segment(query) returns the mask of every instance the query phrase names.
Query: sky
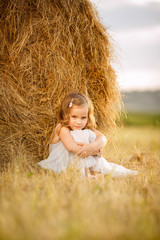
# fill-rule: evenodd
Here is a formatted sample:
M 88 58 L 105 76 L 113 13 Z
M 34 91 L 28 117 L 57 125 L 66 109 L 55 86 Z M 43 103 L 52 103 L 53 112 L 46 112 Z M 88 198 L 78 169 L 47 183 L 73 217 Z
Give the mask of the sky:
M 117 79 L 119 83 L 120 89 L 124 91 L 143 90 L 160 90 L 160 0 L 89 0 L 96 6 L 101 20 L 107 30 L 113 38 L 114 48 L 116 56 L 116 61 L 112 63 L 113 66 L 116 71 L 117 75 Z

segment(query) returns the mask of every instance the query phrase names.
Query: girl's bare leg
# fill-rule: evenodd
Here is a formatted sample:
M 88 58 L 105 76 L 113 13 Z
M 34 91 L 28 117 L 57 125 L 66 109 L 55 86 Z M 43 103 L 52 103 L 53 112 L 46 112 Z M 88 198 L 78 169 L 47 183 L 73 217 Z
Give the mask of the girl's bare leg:
M 93 166 L 91 167 L 90 168 L 90 174 L 94 176 L 99 175 L 97 174 L 101 174 L 99 172 L 95 171 L 95 167 Z
M 91 175 L 95 176 L 101 174 L 98 172 L 94 171 L 90 171 Z
M 90 169 L 89 168 L 85 168 L 85 176 L 88 177 L 91 175 Z
M 99 176 L 97 175 L 101 175 L 99 172 L 93 171 L 92 167 L 90 168 L 85 168 L 85 176 L 89 178 L 95 178 Z

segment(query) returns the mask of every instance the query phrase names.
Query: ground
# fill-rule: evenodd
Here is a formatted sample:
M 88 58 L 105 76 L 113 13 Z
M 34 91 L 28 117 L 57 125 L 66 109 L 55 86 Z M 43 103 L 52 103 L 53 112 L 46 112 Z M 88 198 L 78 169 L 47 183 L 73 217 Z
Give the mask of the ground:
M 160 128 L 156 127 L 124 127 L 118 130 L 117 136 L 117 140 L 114 144 L 108 144 L 104 152 L 104 154 L 108 161 L 117 163 L 129 168 L 138 170 L 138 176 L 118 179 L 114 179 L 109 176 L 101 177 L 98 179 L 91 179 L 87 180 L 80 177 L 74 169 L 69 169 L 67 173 L 56 176 L 54 173 L 40 169 L 36 166 L 28 166 L 24 156 L 21 155 L 15 159 L 15 163 L 11 165 L 1 174 L 0 183 L 0 239 L 15 240 L 27 239 L 41 240 L 60 239 L 64 240 L 81 239 L 92 239 L 96 240 L 105 239 L 159 239 L 160 233 L 160 167 Z

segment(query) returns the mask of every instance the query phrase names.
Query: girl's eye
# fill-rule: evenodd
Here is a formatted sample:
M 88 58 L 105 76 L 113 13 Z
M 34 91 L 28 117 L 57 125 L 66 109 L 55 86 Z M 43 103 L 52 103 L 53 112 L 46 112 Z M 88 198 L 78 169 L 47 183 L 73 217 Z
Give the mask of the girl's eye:
M 88 117 L 82 117 L 82 119 L 86 119 Z
M 77 117 L 73 115 L 73 116 L 70 117 L 75 118 Z

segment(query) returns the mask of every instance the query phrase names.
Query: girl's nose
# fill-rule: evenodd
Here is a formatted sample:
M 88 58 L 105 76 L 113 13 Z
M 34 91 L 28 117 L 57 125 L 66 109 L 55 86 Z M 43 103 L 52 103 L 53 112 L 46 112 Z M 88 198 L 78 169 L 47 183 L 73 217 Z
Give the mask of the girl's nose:
M 77 119 L 77 123 L 80 124 L 81 124 L 81 119 Z

